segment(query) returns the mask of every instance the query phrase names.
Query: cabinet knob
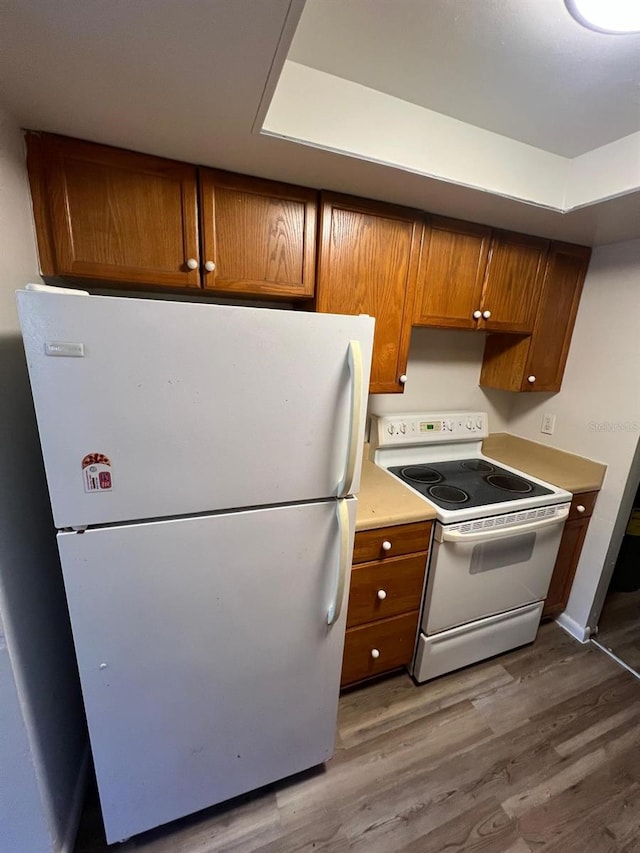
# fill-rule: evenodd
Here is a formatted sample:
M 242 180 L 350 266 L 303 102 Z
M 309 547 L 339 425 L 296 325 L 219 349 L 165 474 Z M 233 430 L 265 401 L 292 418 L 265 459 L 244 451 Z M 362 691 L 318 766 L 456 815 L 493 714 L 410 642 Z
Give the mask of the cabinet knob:
M 584 505 L 577 505 L 576 510 L 580 513 L 584 513 L 586 509 Z
M 399 378 L 399 382 L 404 385 L 407 381 L 407 376 L 406 374 L 402 374 Z
M 489 319 L 491 316 L 491 312 L 490 310 L 486 310 L 482 313 L 482 317 L 485 319 Z
M 527 381 L 531 384 L 532 384 L 536 381 L 536 377 L 533 375 L 531 375 L 527 377 Z
M 186 261 L 186 265 L 189 270 L 195 270 L 198 268 L 199 264 L 198 265 L 198 260 L 194 258 L 190 258 Z
M 473 318 L 476 319 L 480 319 L 482 316 L 482 312 L 479 310 L 477 310 L 473 312 Z
M 382 542 L 382 546 L 381 546 L 384 551 L 388 551 L 392 549 L 392 544 L 389 540 L 385 540 Z
M 216 264 L 212 261 L 206 261 L 204 266 L 206 271 L 208 272 L 212 272 L 216 269 Z
M 386 599 L 387 595 L 386 591 L 383 589 L 381 589 L 377 591 L 377 598 L 382 601 L 382 600 Z
M 374 659 L 378 659 L 380 657 L 380 653 L 378 649 L 374 648 L 375 649 L 372 649 L 370 653 L 372 658 Z

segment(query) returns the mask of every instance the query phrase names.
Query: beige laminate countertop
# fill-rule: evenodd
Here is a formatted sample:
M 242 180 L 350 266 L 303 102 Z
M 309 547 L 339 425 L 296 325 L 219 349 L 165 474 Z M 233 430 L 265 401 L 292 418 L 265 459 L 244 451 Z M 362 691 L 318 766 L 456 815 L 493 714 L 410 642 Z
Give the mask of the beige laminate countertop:
M 362 467 L 361 487 L 358 496 L 356 518 L 356 531 L 365 530 L 387 526 L 433 519 L 436 515 L 435 511 L 429 504 L 407 488 L 398 480 L 365 458 Z
M 545 445 L 506 433 L 496 433 L 488 436 L 483 442 L 482 448 L 484 455 L 536 477 L 573 493 L 577 493 L 600 490 L 606 470 L 606 465 Z

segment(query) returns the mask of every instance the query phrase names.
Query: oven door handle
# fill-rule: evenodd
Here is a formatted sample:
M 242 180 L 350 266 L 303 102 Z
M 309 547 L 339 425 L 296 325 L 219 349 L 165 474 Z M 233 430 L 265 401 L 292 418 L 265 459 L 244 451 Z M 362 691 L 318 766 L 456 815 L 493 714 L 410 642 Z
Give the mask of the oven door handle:
M 569 514 L 569 507 L 559 510 L 558 514 L 550 518 L 505 528 L 495 529 L 494 528 L 470 533 L 463 533 L 459 531 L 449 531 L 443 529 L 441 537 L 442 541 L 464 543 L 501 539 L 527 532 L 534 531 L 553 525 L 558 524 L 566 520 Z

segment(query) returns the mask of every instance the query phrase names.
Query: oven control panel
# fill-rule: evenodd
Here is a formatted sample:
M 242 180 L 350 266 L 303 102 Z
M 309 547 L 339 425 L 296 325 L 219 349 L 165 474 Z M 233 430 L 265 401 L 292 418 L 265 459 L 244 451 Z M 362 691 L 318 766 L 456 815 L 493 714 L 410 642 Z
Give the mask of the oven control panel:
M 488 417 L 486 412 L 450 412 L 446 413 L 414 413 L 378 416 L 372 415 L 370 439 L 372 445 L 379 447 L 408 444 L 432 444 L 452 441 L 479 440 L 488 436 Z

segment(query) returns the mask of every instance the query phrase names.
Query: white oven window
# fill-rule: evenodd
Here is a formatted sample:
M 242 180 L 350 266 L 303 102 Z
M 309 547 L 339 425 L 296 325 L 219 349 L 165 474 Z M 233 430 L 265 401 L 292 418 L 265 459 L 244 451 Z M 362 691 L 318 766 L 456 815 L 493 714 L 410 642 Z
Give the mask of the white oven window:
M 480 543 L 473 546 L 469 570 L 470 574 L 474 574 L 492 571 L 496 569 L 528 562 L 532 558 L 536 536 L 534 532 L 518 535 L 504 539 Z

